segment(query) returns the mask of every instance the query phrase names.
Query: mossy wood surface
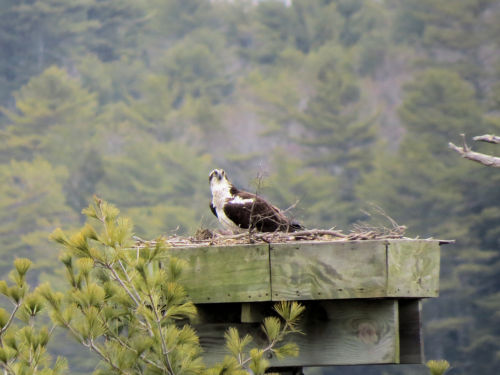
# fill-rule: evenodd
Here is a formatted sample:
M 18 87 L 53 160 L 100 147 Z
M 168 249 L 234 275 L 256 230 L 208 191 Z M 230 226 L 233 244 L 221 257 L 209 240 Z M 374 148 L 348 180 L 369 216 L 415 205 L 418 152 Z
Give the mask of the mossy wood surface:
M 173 248 L 170 254 L 187 260 L 188 266 L 184 273 L 182 281 L 194 303 L 247 302 L 291 300 L 318 300 L 393 297 L 436 297 L 438 293 L 440 249 L 439 241 L 427 240 L 370 240 L 372 241 L 296 242 L 272 244 Z
M 279 360 L 273 357 L 269 358 L 273 367 L 343 365 L 360 364 L 388 364 L 400 362 L 398 310 L 398 301 L 393 299 L 387 300 L 355 300 L 313 301 L 305 303 L 306 309 L 300 324 L 300 328 L 306 335 L 296 334 L 291 335 L 289 339 L 298 344 L 300 353 L 298 357 Z M 205 307 L 213 313 L 201 312 L 204 319 L 196 327 L 209 364 L 222 360 L 228 353 L 225 347 L 223 338 L 224 334 L 229 327 L 236 327 L 240 331 L 240 335 L 249 334 L 253 336 L 253 343 L 263 347 L 267 345 L 258 323 L 237 323 L 229 317 L 221 317 L 229 310 L 222 306 L 213 305 Z
M 181 282 L 186 288 L 191 299 L 196 303 L 232 302 L 253 301 L 270 301 L 270 268 L 268 244 L 263 245 L 241 245 L 226 247 L 172 248 L 172 255 L 184 259 L 188 262 L 188 266 L 183 272 Z
M 382 297 L 386 295 L 386 282 L 387 278 L 386 259 L 386 244 L 382 242 L 367 242 L 310 243 L 280 244 L 271 244 L 270 249 L 271 258 L 272 292 L 273 300 L 333 299 L 374 297 Z
M 436 297 L 439 292 L 439 280 L 440 258 L 439 244 L 434 241 L 414 241 L 392 240 L 388 246 L 388 270 L 387 295 L 397 297 L 410 297 L 417 296 Z

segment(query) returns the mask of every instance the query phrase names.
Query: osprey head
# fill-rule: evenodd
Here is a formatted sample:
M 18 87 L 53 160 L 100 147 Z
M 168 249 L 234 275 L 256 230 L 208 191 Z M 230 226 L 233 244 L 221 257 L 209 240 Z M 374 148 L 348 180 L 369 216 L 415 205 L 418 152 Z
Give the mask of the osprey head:
M 209 179 L 210 185 L 213 191 L 214 188 L 229 187 L 231 184 L 227 178 L 224 170 L 222 169 L 215 169 L 209 173 Z

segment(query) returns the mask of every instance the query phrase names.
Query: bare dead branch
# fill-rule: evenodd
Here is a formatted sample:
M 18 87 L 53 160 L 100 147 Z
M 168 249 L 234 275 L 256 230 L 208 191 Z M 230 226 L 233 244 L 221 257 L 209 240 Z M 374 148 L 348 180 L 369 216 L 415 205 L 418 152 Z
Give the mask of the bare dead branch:
M 447 143 L 449 147 L 458 153 L 464 158 L 471 160 L 490 167 L 500 168 L 500 157 L 497 157 L 481 153 L 473 152 L 466 142 L 465 134 L 461 134 L 463 142 L 463 147 L 457 146 L 451 142 Z M 492 135 L 483 135 L 481 136 L 477 136 L 473 138 L 474 140 L 487 142 L 492 143 L 500 143 L 500 137 Z
M 490 155 L 474 152 L 469 149 L 465 147 L 459 147 L 454 144 L 450 142 L 448 145 L 449 147 L 457 152 L 464 158 L 477 162 L 486 166 L 494 167 L 496 168 L 500 168 L 500 157 L 495 157 Z
M 474 142 L 475 141 L 479 141 L 491 143 L 496 144 L 500 144 L 500 136 L 486 134 L 486 135 L 477 136 L 473 137 Z

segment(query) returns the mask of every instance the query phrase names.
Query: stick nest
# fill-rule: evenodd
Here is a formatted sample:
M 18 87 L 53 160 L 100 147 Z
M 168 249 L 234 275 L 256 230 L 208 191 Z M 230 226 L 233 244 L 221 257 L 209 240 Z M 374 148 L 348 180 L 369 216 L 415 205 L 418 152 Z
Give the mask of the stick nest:
M 238 234 L 225 234 L 221 232 L 208 229 L 198 229 L 194 236 L 163 236 L 154 241 L 147 241 L 135 236 L 136 246 L 140 247 L 153 244 L 157 241 L 162 241 L 166 244 L 173 247 L 181 247 L 220 246 L 244 244 L 275 243 L 281 243 L 303 241 L 316 241 L 320 242 L 335 241 L 351 241 L 368 240 L 399 239 L 404 238 L 405 226 L 394 225 L 390 228 L 382 227 L 371 227 L 360 224 L 356 224 L 349 233 L 344 233 L 340 230 L 330 229 L 316 229 L 304 230 L 293 232 L 276 232 L 266 233 L 253 231 L 249 231 Z

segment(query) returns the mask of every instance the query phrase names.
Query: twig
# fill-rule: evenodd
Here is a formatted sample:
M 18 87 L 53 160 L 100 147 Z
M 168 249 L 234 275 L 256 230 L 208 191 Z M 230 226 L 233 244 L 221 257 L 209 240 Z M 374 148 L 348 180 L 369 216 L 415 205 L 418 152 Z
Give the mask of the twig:
M 329 230 L 316 229 L 312 229 L 310 230 L 305 230 L 286 233 L 289 236 L 295 237 L 311 235 L 317 235 L 324 236 L 324 235 L 337 237 L 344 238 L 347 236 L 339 231 Z
M 113 277 L 121 286 L 126 292 L 136 305 L 136 306 L 140 306 L 140 302 L 139 302 L 128 288 L 123 281 L 119 276 L 114 268 L 109 264 L 104 264 L 105 267 L 110 271 L 113 276 Z
M 114 364 L 112 360 L 105 355 L 94 343 L 92 339 L 88 339 L 88 343 L 82 342 L 83 345 L 88 347 L 89 348 L 99 355 L 102 359 L 110 365 L 110 366 L 121 374 L 128 374 L 128 373 L 119 368 L 116 364 Z
M 161 319 L 158 312 L 157 305 L 153 299 L 151 292 L 148 292 L 148 294 L 152 309 L 154 313 L 156 321 L 158 332 L 161 340 L 162 350 L 163 356 L 166 362 L 167 369 L 171 375 L 175 375 L 170 359 L 168 352 L 166 341 L 164 335 L 162 331 Z
M 4 327 L 0 330 L 0 340 L 1 338 L 1 337 L 9 327 L 11 324 L 13 320 L 15 315 L 22 303 L 22 299 L 19 303 L 16 303 L 14 308 L 7 322 Z
M 301 200 L 297 199 L 296 202 L 284 210 L 280 211 L 283 213 L 285 213 L 293 209 L 297 206 L 300 201 Z

